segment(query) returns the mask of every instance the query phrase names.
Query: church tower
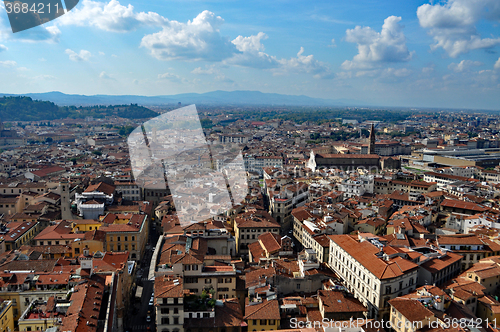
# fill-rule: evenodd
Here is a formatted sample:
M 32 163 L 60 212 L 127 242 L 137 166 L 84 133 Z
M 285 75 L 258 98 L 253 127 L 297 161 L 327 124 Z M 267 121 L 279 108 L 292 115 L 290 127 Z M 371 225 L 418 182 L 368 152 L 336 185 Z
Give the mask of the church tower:
M 375 134 L 374 125 L 372 122 L 371 126 L 369 138 L 368 147 L 368 154 L 375 154 Z

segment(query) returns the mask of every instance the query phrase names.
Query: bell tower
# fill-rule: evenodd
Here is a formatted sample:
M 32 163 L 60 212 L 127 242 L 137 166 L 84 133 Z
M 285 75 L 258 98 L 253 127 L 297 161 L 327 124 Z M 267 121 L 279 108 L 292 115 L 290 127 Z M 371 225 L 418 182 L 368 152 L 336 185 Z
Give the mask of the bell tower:
M 374 125 L 372 122 L 371 126 L 369 138 L 368 147 L 368 154 L 375 154 L 375 134 Z

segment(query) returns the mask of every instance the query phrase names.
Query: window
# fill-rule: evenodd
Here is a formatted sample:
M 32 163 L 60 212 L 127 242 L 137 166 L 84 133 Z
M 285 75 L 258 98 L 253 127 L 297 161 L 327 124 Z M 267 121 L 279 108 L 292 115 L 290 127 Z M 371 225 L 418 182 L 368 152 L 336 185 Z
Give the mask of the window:
M 161 314 L 169 314 L 169 308 L 161 308 Z
M 161 319 L 161 323 L 162 325 L 166 325 L 170 324 L 169 318 L 167 317 L 165 317 Z
M 179 313 L 178 308 L 174 308 L 174 314 L 178 314 Z
M 125 236 L 125 241 L 128 241 L 128 236 Z
M 211 283 L 211 279 L 205 279 L 205 284 L 207 284 Z
M 261 318 L 260 323 L 260 325 L 267 325 L 267 321 L 266 320 L 262 320 Z
M 391 292 L 391 286 L 386 286 L 385 293 L 386 294 L 390 294 Z
M 174 320 L 173 324 L 177 324 L 175 325 L 179 324 L 179 318 L 178 317 L 174 317 L 174 319 L 172 320 Z
M 75 254 L 79 254 L 80 252 L 80 248 L 75 248 Z
M 296 284 L 296 289 L 300 289 L 300 284 L 298 284 L 300 283 Z
M 132 236 L 131 239 L 133 241 L 135 241 L 135 236 Z

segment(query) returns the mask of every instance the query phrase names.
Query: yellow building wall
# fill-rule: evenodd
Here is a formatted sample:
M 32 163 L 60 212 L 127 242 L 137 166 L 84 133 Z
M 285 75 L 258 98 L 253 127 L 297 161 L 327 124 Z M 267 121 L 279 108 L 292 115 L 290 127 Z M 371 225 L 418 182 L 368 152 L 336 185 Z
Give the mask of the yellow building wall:
M 97 230 L 101 227 L 101 223 L 97 222 L 93 223 L 83 223 L 81 224 L 77 223 L 73 223 L 73 227 L 72 231 L 75 232 L 85 232 L 90 231 Z
M 78 241 L 74 242 L 71 244 L 72 248 L 72 253 L 73 257 L 76 257 L 82 254 L 85 247 L 88 246 L 89 250 L 90 253 L 94 253 L 98 251 L 103 252 L 105 251 L 104 244 L 105 243 L 95 240 L 81 240 L 83 241 Z M 77 253 L 75 249 L 79 248 L 79 252 Z
M 3 331 L 14 331 L 14 321 L 12 303 L 3 302 L 2 306 L 4 305 L 7 307 L 0 309 L 2 310 L 2 314 L 0 317 L 0 330 Z
M 261 320 L 256 320 L 256 324 L 254 324 L 254 320 L 249 320 L 247 321 L 248 327 L 248 332 L 257 331 L 264 331 L 277 330 L 279 325 L 280 325 L 280 320 L 274 320 L 274 324 L 269 324 L 273 321 L 271 320 L 266 320 L 266 325 L 261 325 Z
M 44 331 L 47 329 L 56 325 L 55 321 L 50 319 L 45 320 L 41 320 L 37 319 L 36 320 L 18 321 L 19 331 Z
M 476 316 L 480 318 L 484 323 L 487 319 L 490 323 L 495 321 L 500 322 L 500 312 L 496 313 L 493 313 L 490 306 L 487 306 L 480 302 L 478 302 L 478 306 L 476 312 Z
M 20 300 L 19 293 L 17 292 L 0 292 L 0 298 L 2 298 L 6 300 L 12 301 L 11 306 L 12 313 L 13 317 L 14 320 L 18 320 L 22 314 L 22 312 L 20 312 L 19 306 Z

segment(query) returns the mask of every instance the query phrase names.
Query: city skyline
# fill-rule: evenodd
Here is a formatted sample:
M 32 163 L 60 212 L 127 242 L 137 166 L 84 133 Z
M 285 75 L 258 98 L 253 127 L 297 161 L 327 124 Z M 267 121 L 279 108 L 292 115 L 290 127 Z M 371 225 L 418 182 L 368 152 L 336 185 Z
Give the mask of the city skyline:
M 14 34 L 10 29 L 5 7 L 0 5 L 0 75 L 10 78 L 0 83 L 0 93 L 32 93 L 56 91 L 72 94 L 144 95 L 149 96 L 195 92 L 247 90 L 331 99 L 348 99 L 371 105 L 389 106 L 498 109 L 500 82 L 500 65 L 498 24 L 500 20 L 500 5 L 492 0 L 469 1 L 451 0 L 438 2 L 418 1 L 396 2 L 359 1 L 355 4 L 322 1 L 313 4 L 296 1 L 263 2 L 201 1 L 153 3 L 120 0 L 102 1 L 82 0 L 71 12 L 42 26 Z

